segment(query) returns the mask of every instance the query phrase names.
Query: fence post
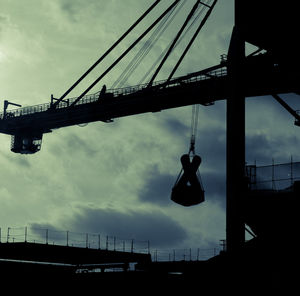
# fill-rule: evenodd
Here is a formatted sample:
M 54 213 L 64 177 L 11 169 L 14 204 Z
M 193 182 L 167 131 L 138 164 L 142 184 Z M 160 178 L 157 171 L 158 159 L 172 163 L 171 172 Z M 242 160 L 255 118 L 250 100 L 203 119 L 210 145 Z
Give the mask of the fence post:
M 1 226 L 0 228 L 0 244 L 1 242 Z
M 291 186 L 293 186 L 293 158 L 291 155 L 291 168 L 290 172 L 291 178 Z
M 113 242 L 113 250 L 116 251 L 116 238 L 114 235 Z
M 272 190 L 276 190 L 275 182 L 274 175 L 275 177 L 274 170 L 274 160 L 272 157 Z
M 68 245 L 69 247 L 69 231 L 66 231 L 67 247 Z
M 148 247 L 148 254 L 150 254 L 150 241 L 149 240 L 147 241 Z
M 27 241 L 27 225 L 25 228 L 25 244 Z
M 46 229 L 46 244 L 48 244 L 48 229 Z
M 88 233 L 86 233 L 86 248 L 88 248 Z
M 133 253 L 134 247 L 134 240 L 132 238 L 131 245 L 131 253 Z
M 108 234 L 106 237 L 106 250 L 108 250 Z
M 99 251 L 101 248 L 100 239 L 100 235 L 98 235 L 98 247 Z
M 9 242 L 9 235 L 10 227 L 8 227 L 7 232 L 7 242 Z

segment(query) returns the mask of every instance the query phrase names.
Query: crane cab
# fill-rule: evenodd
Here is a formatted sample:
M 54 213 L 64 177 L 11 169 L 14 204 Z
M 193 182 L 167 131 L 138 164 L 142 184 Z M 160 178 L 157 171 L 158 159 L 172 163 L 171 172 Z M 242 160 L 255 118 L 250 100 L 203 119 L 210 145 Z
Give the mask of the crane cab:
M 11 140 L 11 151 L 16 153 L 27 154 L 33 154 L 39 151 L 40 151 L 42 142 L 42 133 L 39 133 L 35 134 L 20 134 L 12 135 Z

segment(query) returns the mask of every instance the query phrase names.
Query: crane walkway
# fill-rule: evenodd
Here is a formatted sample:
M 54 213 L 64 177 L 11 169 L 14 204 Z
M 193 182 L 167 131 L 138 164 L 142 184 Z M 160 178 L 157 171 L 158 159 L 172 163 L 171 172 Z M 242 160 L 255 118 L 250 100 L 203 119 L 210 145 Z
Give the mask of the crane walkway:
M 117 118 L 152 112 L 159 112 L 163 110 L 198 104 L 208 106 L 219 100 L 226 100 L 232 96 L 233 88 L 230 73 L 227 73 L 227 60 L 219 64 L 203 70 L 170 80 L 157 81 L 150 86 L 145 84 L 115 89 L 103 90 L 82 97 L 72 98 L 56 101 L 52 96 L 52 102 L 44 104 L 7 110 L 0 114 L 0 133 L 11 135 L 11 151 L 23 154 L 30 154 L 38 152 L 41 148 L 43 134 L 59 128 L 99 121 L 108 123 Z M 246 97 L 250 97 L 293 92 L 300 93 L 297 68 L 283 67 L 276 65 L 269 54 L 259 54 L 258 55 L 248 56 L 245 60 L 241 87 Z
M 78 101 L 76 105 L 88 104 L 97 102 L 102 99 L 106 97 L 112 98 L 116 98 L 134 94 L 148 90 L 156 90 L 173 87 L 179 86 L 183 84 L 187 84 L 191 83 L 205 80 L 210 79 L 214 77 L 225 77 L 227 74 L 227 69 L 224 65 L 220 65 L 214 70 L 206 74 L 207 71 L 201 71 L 193 73 L 180 77 L 172 79 L 169 83 L 167 80 L 162 80 L 154 82 L 152 86 L 149 89 L 147 83 L 133 86 L 129 86 L 121 88 L 112 89 L 108 89 L 105 94 L 101 95 L 101 91 L 91 94 L 86 95 Z M 51 110 L 51 103 L 49 102 L 47 103 L 13 109 L 6 112 L 0 112 L 0 119 L 3 120 L 12 119 L 10 118 L 26 116 L 30 114 L 39 113 Z M 61 109 L 68 108 L 78 97 L 73 97 L 59 102 L 55 108 L 56 109 Z

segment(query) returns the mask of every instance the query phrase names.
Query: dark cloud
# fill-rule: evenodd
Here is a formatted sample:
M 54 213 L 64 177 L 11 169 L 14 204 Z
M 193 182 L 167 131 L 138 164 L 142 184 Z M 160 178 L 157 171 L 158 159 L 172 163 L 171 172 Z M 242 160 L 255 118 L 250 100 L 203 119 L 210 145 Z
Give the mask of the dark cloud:
M 177 119 L 173 118 L 167 118 L 164 123 L 164 127 L 168 129 L 168 131 L 177 135 L 179 135 L 183 136 L 189 132 L 190 132 L 190 128 Z
M 96 154 L 97 152 L 97 151 L 91 148 L 91 145 L 83 140 L 75 134 L 73 133 L 71 133 L 66 136 L 66 140 L 67 150 L 71 152 L 71 153 L 83 151 L 88 155 L 92 156 Z
M 225 172 L 222 171 L 218 172 L 215 171 L 211 172 L 206 172 L 201 175 L 201 177 L 203 185 L 205 192 L 206 200 L 207 200 L 220 203 L 223 208 L 225 208 L 226 198 L 225 199 L 226 193 L 226 177 Z
M 287 135 L 270 138 L 267 134 L 253 134 L 246 137 L 246 160 L 248 160 L 249 164 L 253 164 L 257 159 L 259 163 L 265 164 L 271 164 L 273 158 L 277 162 L 288 162 L 291 155 L 299 157 L 298 154 L 294 155 L 295 149 L 297 147 L 299 147 L 300 143 L 299 139 L 295 136 L 291 135 Z
M 175 246 L 183 241 L 187 236 L 186 232 L 176 221 L 159 211 L 152 211 L 138 210 L 126 212 L 122 212 L 112 209 L 106 209 L 82 207 L 68 222 L 70 228 L 77 231 L 113 235 L 120 238 L 143 240 L 150 240 L 152 247 L 158 247 Z
M 207 166 L 214 169 L 224 169 L 225 165 L 226 155 L 226 131 L 224 127 L 210 127 L 208 128 L 204 128 L 199 131 L 197 136 L 196 145 L 196 153 L 200 155 L 202 159 L 202 163 L 200 167 Z
M 52 242 L 65 244 L 67 240 L 67 233 L 66 231 L 56 227 L 54 225 L 47 223 L 31 223 L 28 228 L 27 233 L 27 239 L 30 241 L 35 240 L 33 241 L 45 243 L 46 242 L 52 243 Z
M 171 190 L 174 184 L 177 176 L 174 172 L 174 175 L 160 173 L 156 165 L 149 170 L 146 175 L 146 179 L 145 184 L 141 191 L 140 190 L 139 197 L 140 201 L 144 202 L 148 202 L 164 206 L 170 205 L 171 202 L 170 199 Z

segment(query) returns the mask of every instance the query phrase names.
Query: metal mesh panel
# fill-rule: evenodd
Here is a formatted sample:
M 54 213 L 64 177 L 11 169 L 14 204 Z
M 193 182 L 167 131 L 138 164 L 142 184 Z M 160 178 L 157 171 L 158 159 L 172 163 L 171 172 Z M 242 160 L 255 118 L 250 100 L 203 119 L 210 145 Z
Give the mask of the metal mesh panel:
M 289 163 L 272 165 L 259 167 L 255 166 L 246 166 L 246 174 L 249 179 L 250 189 L 255 190 L 261 189 L 272 190 L 279 190 L 288 189 L 292 186 L 294 181 L 300 180 L 300 162 L 291 162 Z

